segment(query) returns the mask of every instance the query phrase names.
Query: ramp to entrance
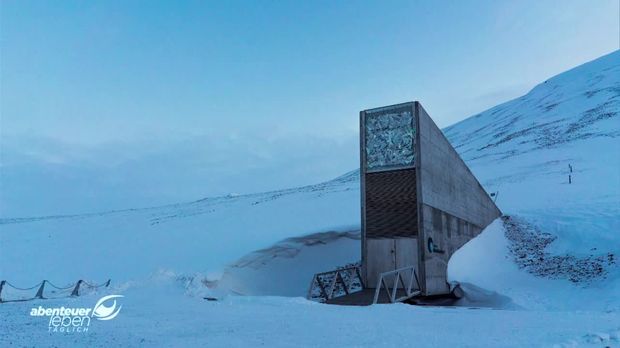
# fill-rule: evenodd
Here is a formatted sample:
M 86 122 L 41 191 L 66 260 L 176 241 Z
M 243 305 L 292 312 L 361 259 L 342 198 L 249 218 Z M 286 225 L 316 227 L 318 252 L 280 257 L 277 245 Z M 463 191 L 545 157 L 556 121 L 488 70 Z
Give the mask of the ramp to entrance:
M 358 306 L 368 306 L 374 304 L 387 304 L 404 301 L 404 299 L 399 301 L 392 302 L 388 293 L 383 291 L 378 296 L 377 302 L 374 302 L 375 295 L 376 289 L 371 288 L 367 288 L 360 291 L 347 295 L 339 297 L 334 298 L 325 302 L 327 304 L 339 305 Z M 407 292 L 403 289 L 397 289 L 397 299 L 399 299 L 407 296 Z
M 318 300 L 327 304 L 344 305 L 355 305 L 362 306 L 376 304 L 401 302 L 412 298 L 421 294 L 419 282 L 414 266 L 409 266 L 379 274 L 378 281 L 375 288 L 370 288 L 364 287 L 359 267 L 353 267 L 327 272 L 316 274 L 313 278 L 308 294 L 308 299 Z M 355 285 L 358 285 L 356 290 Z

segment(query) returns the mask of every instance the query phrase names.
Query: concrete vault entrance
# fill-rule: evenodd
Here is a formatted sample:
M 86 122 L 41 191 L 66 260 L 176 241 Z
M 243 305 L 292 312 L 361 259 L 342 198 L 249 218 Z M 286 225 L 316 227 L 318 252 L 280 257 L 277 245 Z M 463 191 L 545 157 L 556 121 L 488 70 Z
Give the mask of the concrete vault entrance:
M 479 233 L 502 213 L 418 101 L 360 111 L 361 230 L 361 269 L 356 271 L 365 290 L 355 294 L 349 292 L 341 299 L 331 299 L 329 294 L 324 290 L 328 303 L 365 304 L 381 301 L 378 289 L 385 288 L 390 303 L 417 295 L 426 296 L 449 294 L 450 289 L 447 279 L 448 260 L 454 252 Z M 343 280 L 348 277 L 335 273 L 331 289 L 339 278 L 346 290 L 348 284 Z

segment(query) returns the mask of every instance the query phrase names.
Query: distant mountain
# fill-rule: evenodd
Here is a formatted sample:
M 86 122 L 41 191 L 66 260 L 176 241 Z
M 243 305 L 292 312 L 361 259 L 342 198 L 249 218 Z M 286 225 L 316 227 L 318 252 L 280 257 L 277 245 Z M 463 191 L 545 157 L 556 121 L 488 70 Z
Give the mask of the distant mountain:
M 616 138 L 620 136 L 620 123 L 618 118 L 620 110 L 620 50 L 558 75 L 538 85 L 525 95 L 516 99 L 499 105 L 444 129 L 445 133 L 464 159 L 469 162 L 480 159 L 504 159 L 532 151 L 557 147 L 580 140 L 596 138 Z

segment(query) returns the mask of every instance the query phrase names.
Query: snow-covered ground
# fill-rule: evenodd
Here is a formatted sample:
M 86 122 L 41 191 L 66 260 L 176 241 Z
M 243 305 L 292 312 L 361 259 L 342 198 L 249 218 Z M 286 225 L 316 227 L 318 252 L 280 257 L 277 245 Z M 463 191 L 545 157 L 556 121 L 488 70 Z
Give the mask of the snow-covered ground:
M 147 276 L 161 269 L 171 269 L 177 272 L 201 272 L 218 278 L 226 265 L 247 254 L 259 249 L 271 247 L 275 243 L 286 238 L 328 231 L 346 231 L 359 228 L 359 185 L 356 172 L 325 183 L 306 187 L 250 195 L 210 198 L 192 202 L 159 207 L 85 215 L 1 220 L 0 247 L 0 279 L 7 279 L 15 284 L 32 285 L 43 279 L 49 279 L 61 284 L 74 282 L 78 279 L 86 279 L 95 282 L 111 278 L 117 283 Z
M 463 283 L 467 294 L 460 307 L 450 308 L 381 305 L 363 308 L 336 307 L 313 303 L 298 297 L 259 297 L 255 295 L 304 296 L 313 273 L 359 261 L 359 177 L 356 171 L 322 184 L 267 193 L 213 198 L 167 206 L 84 215 L 34 218 L 4 218 L 0 220 L 0 277 L 18 286 L 31 286 L 46 278 L 57 284 L 68 284 L 82 278 L 96 283 L 112 277 L 112 287 L 106 293 L 121 294 L 122 309 L 116 320 L 94 322 L 88 333 L 48 334 L 46 320 L 28 316 L 31 306 L 93 306 L 102 293 L 75 298 L 0 304 L 0 346 L 80 345 L 229 346 L 438 346 L 564 346 L 587 345 L 620 346 L 620 206 L 620 50 L 545 81 L 524 96 L 495 107 L 443 130 L 489 193 L 499 191 L 497 203 L 510 220 L 498 220 L 454 255 L 449 264 L 449 278 Z M 528 232 L 516 233 L 509 226 L 516 226 Z M 218 297 L 220 301 L 205 301 L 203 296 Z
M 26 316 L 30 308 L 41 304 L 32 302 L 4 305 L 0 322 L 3 331 L 0 337 L 0 344 L 4 347 L 19 345 L 42 346 L 106 346 L 209 347 L 413 347 L 461 346 L 478 347 L 521 347 L 544 346 L 552 347 L 595 346 L 615 346 L 620 344 L 620 312 L 471 309 L 463 307 L 419 307 L 402 304 L 365 307 L 342 307 L 314 303 L 301 298 L 232 296 L 216 303 L 187 295 L 181 285 L 162 275 L 140 286 L 124 290 L 123 306 L 117 318 L 108 322 L 98 321 L 92 323 L 88 332 L 70 334 L 48 333 L 48 325 L 45 319 Z M 92 306 L 98 297 L 89 296 L 74 299 L 45 301 L 44 306 Z

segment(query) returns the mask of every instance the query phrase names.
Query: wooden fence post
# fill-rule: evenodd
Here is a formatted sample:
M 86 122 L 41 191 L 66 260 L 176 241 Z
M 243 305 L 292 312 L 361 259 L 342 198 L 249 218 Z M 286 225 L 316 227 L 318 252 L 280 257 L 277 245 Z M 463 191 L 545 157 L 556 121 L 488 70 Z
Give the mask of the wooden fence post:
M 1 294 L 2 296 L 2 290 L 6 282 L 6 280 L 2 280 L 1 282 L 0 280 L 0 303 L 4 302 L 3 301 L 2 298 Z
M 83 280 L 78 280 L 74 289 L 71 294 L 72 298 L 73 297 L 79 296 L 79 288 Z
M 43 299 L 43 293 L 45 284 L 47 281 L 48 280 L 43 280 L 40 287 L 39 288 L 36 295 L 35 294 L 35 298 Z

